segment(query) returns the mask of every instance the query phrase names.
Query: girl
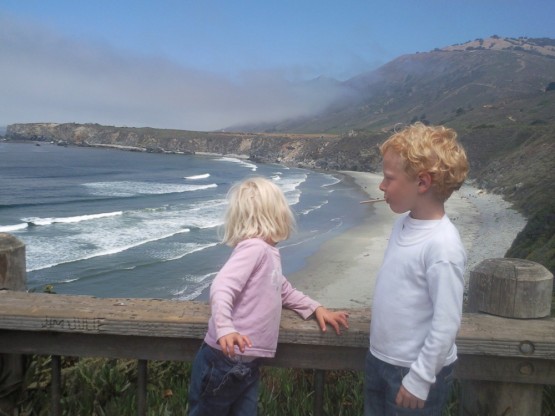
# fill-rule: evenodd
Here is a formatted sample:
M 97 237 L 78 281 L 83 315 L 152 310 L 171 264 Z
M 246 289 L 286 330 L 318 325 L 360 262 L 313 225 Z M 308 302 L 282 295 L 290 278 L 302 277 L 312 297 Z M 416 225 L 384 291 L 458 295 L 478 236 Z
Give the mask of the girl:
M 340 325 L 348 329 L 347 313 L 330 311 L 301 292 L 296 290 L 282 274 L 280 254 L 275 244 L 288 238 L 295 225 L 293 214 L 280 188 L 268 179 L 258 177 L 248 179 L 233 186 L 228 195 L 229 204 L 225 218 L 223 242 L 235 249 L 212 283 L 210 291 L 211 315 L 206 336 L 193 364 L 189 400 L 189 416 L 257 415 L 260 357 L 275 357 L 282 307 L 292 309 L 305 319 L 315 316 L 321 330 L 325 332 L 327 322 L 340 334 Z

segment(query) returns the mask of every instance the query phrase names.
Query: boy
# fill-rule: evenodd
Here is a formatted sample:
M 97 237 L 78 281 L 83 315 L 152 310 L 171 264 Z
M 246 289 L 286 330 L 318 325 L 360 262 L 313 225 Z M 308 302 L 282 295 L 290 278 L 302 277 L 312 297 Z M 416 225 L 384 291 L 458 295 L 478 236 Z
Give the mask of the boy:
M 402 214 L 395 222 L 375 287 L 370 333 L 370 349 L 367 355 L 365 368 L 364 399 L 365 416 L 414 415 L 440 415 L 448 397 L 454 363 L 457 357 L 455 339 L 460 325 L 464 287 L 463 273 L 466 262 L 466 254 L 457 230 L 445 214 L 444 203 L 463 183 L 468 172 L 468 162 L 463 148 L 457 143 L 455 130 L 439 126 L 427 126 L 417 122 L 392 136 L 379 147 L 383 158 L 383 180 L 379 186 L 389 206 L 395 213 Z

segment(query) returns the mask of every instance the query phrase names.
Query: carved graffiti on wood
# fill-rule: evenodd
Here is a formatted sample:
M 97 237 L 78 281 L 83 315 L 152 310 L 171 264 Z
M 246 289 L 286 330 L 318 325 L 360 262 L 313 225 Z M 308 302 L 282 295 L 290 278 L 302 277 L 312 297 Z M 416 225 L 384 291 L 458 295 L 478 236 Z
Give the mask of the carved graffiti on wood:
M 46 329 L 63 329 L 73 331 L 83 331 L 98 332 L 100 328 L 101 322 L 101 318 L 70 318 L 72 319 L 46 317 L 41 325 L 41 328 Z

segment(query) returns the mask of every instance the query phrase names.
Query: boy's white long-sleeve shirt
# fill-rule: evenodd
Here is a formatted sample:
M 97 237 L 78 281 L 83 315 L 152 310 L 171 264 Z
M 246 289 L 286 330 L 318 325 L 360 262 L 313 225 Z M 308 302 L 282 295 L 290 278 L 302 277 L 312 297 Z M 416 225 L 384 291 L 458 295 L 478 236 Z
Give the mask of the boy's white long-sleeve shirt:
M 457 230 L 445 214 L 442 219 L 429 221 L 412 219 L 408 214 L 404 214 L 395 223 L 378 276 L 374 293 L 370 334 L 370 351 L 377 358 L 389 364 L 411 368 L 403 380 L 403 386 L 416 397 L 425 400 L 438 372 L 446 365 L 453 363 L 457 357 L 455 339 L 460 326 L 464 288 L 464 270 L 466 262 L 466 254 Z
M 222 336 L 235 332 L 248 336 L 253 346 L 245 350 L 244 355 L 260 357 L 274 357 L 277 345 L 282 307 L 294 310 L 306 320 L 321 305 L 293 287 L 283 275 L 279 250 L 258 238 L 252 238 L 240 242 L 234 249 L 229 259 L 218 273 L 211 286 L 210 293 L 211 315 L 205 340 L 208 345 L 220 349 L 217 340 Z

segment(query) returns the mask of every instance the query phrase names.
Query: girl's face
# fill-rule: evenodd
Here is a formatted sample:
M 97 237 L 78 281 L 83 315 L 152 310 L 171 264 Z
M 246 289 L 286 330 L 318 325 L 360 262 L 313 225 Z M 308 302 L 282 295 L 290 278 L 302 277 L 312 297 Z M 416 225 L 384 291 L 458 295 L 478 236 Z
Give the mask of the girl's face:
M 414 178 L 410 177 L 403 169 L 403 161 L 399 154 L 389 150 L 384 154 L 383 161 L 383 173 L 384 177 L 379 187 L 382 192 L 384 192 L 384 196 L 392 211 L 399 214 L 412 210 L 415 205 L 418 193 L 418 187 L 419 181 L 418 177 Z

